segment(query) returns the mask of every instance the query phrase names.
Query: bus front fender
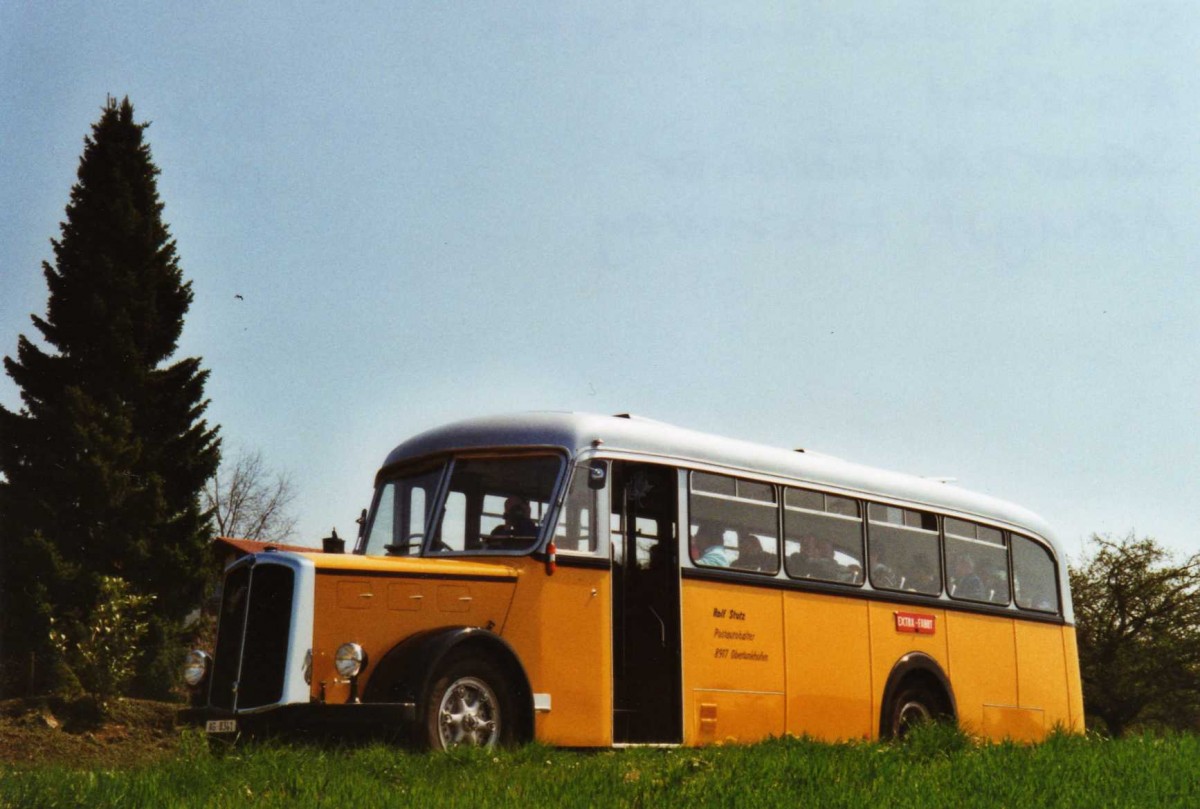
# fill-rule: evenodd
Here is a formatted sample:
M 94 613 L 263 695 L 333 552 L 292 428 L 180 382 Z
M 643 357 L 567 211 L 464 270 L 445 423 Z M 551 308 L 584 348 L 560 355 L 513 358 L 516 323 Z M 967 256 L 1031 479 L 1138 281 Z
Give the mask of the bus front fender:
M 532 691 L 527 674 L 516 653 L 504 639 L 492 632 L 478 627 L 458 626 L 424 631 L 411 636 L 395 646 L 380 661 L 363 691 L 363 701 L 369 703 L 407 703 L 422 707 L 444 663 L 452 656 L 463 654 L 477 655 L 492 662 L 503 670 L 512 689 L 513 703 L 518 707 L 519 736 L 524 740 L 532 739 L 533 723 L 533 706 Z

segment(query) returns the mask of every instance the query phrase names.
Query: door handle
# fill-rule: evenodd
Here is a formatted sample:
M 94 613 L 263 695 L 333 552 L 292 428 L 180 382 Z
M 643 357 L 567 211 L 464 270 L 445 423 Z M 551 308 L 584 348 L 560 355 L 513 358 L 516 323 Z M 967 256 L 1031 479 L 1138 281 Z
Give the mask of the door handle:
M 661 643 L 665 648 L 666 645 L 666 640 L 665 623 L 653 607 L 649 607 L 649 611 L 658 621 L 660 625 Z

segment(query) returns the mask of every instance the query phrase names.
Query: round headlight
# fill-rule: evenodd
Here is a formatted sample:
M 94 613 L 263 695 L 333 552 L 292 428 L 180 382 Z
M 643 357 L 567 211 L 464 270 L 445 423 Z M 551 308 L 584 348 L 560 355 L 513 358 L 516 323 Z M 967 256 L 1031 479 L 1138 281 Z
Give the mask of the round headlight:
M 359 644 L 350 642 L 342 645 L 337 649 L 334 658 L 335 669 L 342 678 L 353 678 L 359 674 L 365 663 L 365 653 Z
M 312 678 L 313 654 L 310 648 L 306 652 L 303 663 L 303 674 L 305 683 L 311 686 Z
M 211 658 L 206 652 L 199 650 L 192 650 L 186 655 L 183 672 L 184 680 L 189 687 L 197 687 L 205 681 L 211 668 Z

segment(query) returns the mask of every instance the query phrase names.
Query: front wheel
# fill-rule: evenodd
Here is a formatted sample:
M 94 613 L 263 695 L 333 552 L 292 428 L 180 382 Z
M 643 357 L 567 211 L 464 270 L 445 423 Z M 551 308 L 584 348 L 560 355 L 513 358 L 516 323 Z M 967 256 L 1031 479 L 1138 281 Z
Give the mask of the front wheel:
M 492 747 L 512 741 L 514 720 L 508 686 L 503 674 L 488 660 L 469 655 L 451 661 L 443 666 L 424 704 L 426 743 L 431 749 L 444 750 L 459 746 Z

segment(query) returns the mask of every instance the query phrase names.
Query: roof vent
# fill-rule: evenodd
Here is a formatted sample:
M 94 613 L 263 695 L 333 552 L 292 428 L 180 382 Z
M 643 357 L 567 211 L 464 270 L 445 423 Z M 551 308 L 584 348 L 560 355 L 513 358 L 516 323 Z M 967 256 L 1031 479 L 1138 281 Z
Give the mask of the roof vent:
M 620 418 L 649 425 L 657 425 L 663 427 L 671 427 L 663 422 L 648 418 L 643 416 L 630 413 L 613 414 L 613 418 Z
M 795 447 L 794 452 L 800 453 L 804 453 L 807 451 L 803 448 L 796 448 Z

